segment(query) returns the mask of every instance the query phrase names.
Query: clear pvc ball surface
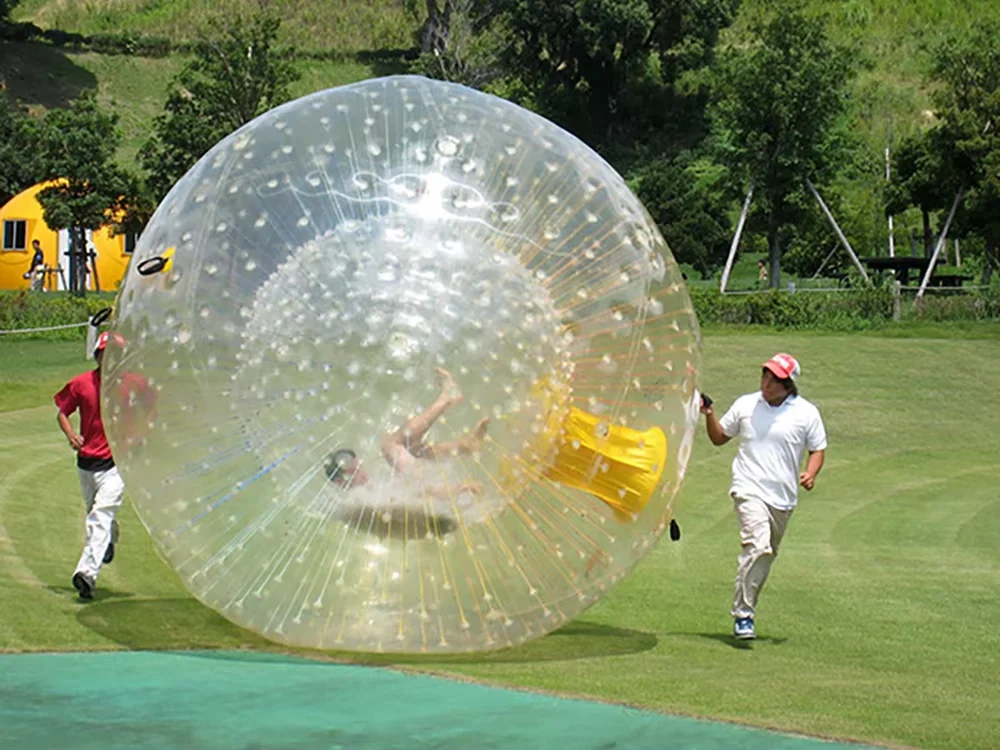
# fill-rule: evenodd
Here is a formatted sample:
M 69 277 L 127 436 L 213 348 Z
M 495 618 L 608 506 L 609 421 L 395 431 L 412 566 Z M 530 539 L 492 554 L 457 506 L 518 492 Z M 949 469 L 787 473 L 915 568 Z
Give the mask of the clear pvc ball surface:
M 104 357 L 104 423 L 129 495 L 158 550 L 197 599 L 237 624 L 284 644 L 334 650 L 418 652 L 478 651 L 515 645 L 552 631 L 595 602 L 647 553 L 667 526 L 685 470 L 697 420 L 701 336 L 680 272 L 654 224 L 618 174 L 586 145 L 551 123 L 511 103 L 461 86 L 414 77 L 388 77 L 316 93 L 266 113 L 220 142 L 171 190 L 142 235 L 116 305 L 112 344 Z

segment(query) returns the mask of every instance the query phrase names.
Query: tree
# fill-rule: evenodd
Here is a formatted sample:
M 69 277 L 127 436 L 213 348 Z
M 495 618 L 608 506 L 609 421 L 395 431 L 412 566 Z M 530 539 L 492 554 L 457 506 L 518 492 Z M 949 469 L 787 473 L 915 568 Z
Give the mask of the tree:
M 22 108 L 11 102 L 5 92 L 0 91 L 0 207 L 17 194 L 39 181 L 42 176 L 37 157 L 38 141 L 38 123 Z
M 817 182 L 826 177 L 847 146 L 837 125 L 847 106 L 849 84 L 856 69 L 855 53 L 830 41 L 822 18 L 808 17 L 797 0 L 780 3 L 771 18 L 754 21 L 747 42 L 727 47 L 721 54 L 717 71 L 714 118 L 722 156 L 754 186 L 754 206 L 763 220 L 769 250 L 771 287 L 779 288 L 782 227 L 793 224 L 803 202 L 796 200 L 806 178 Z
M 222 138 L 267 111 L 290 99 L 289 86 L 300 77 L 285 51 L 276 45 L 281 19 L 270 11 L 262 10 L 249 17 L 231 17 L 224 21 L 213 23 L 214 37 L 200 46 L 194 57 L 176 77 L 166 103 L 164 113 L 156 119 L 152 136 L 140 152 L 140 158 L 156 201 L 161 200 L 175 183 Z
M 70 289 L 82 295 L 85 291 L 87 249 L 85 230 L 95 230 L 106 225 L 125 208 L 130 191 L 134 190 L 134 179 L 113 162 L 122 137 L 117 128 L 118 116 L 101 108 L 92 92 L 88 92 L 65 109 L 53 109 L 46 114 L 40 130 L 39 149 L 40 159 L 47 175 L 58 180 L 57 184 L 41 191 L 38 196 L 46 224 L 53 230 L 68 229 L 70 236 Z
M 938 128 L 907 136 L 892 156 L 893 164 L 892 181 L 887 185 L 885 198 L 887 214 L 898 214 L 915 205 L 921 211 L 925 256 L 930 257 L 933 251 L 934 239 L 931 224 L 931 212 L 949 207 L 958 188 L 959 179 L 953 167 L 954 154 L 950 144 Z
M 711 60 L 718 33 L 733 20 L 739 0 L 599 0 L 497 0 L 497 17 L 509 32 L 510 43 L 503 67 L 523 84 L 530 98 L 542 112 L 569 129 L 595 147 L 611 147 L 670 129 L 670 115 L 680 110 L 677 84 L 683 74 L 703 67 Z
M 730 226 L 725 212 L 726 200 L 711 182 L 698 180 L 695 174 L 695 165 L 682 158 L 672 160 L 661 160 L 650 165 L 638 173 L 636 193 L 659 228 L 677 261 L 694 266 L 706 280 L 725 262 L 729 248 Z
M 950 167 L 965 190 L 962 222 L 967 231 L 973 231 L 984 239 L 983 284 L 988 283 L 998 262 L 997 253 L 1000 248 L 1000 49 L 995 41 L 1000 37 L 1000 24 L 994 22 L 981 25 L 968 34 L 948 37 L 936 48 L 933 55 L 933 77 L 939 83 L 934 96 L 939 124 L 936 130 L 938 138 L 947 145 L 951 157 Z
M 427 0 L 427 18 L 419 33 L 421 54 L 415 65 L 416 71 L 430 77 L 462 84 L 482 90 L 502 76 L 503 70 L 500 60 L 508 42 L 498 23 L 493 23 L 497 3 L 480 0 L 445 0 L 441 6 L 437 0 Z

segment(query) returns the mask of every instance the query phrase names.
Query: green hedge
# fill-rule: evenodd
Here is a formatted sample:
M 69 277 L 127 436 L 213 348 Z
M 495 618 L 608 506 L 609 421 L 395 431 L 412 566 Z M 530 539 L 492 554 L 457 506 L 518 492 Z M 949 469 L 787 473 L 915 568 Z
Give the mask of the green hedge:
M 904 318 L 931 322 L 1000 320 L 1000 288 L 992 287 L 973 294 L 953 294 L 938 296 L 926 296 L 917 303 L 909 305 L 905 310 Z
M 689 291 L 700 321 L 704 324 L 727 324 L 759 326 L 788 330 L 862 331 L 879 328 L 893 320 L 893 295 L 888 287 L 837 292 L 808 292 L 766 291 L 735 295 L 722 295 L 715 288 L 691 287 Z M 64 293 L 33 293 L 21 292 L 0 292 L 0 330 L 33 328 L 78 323 L 114 303 L 114 294 L 89 295 L 83 299 Z M 932 322 L 1000 320 L 1000 287 L 970 294 L 930 295 L 919 301 L 904 297 L 901 306 L 901 320 Z M 0 335 L 0 340 L 28 336 L 76 340 L 84 338 L 87 330 L 82 327 L 45 333 Z
M 73 324 L 88 320 L 95 313 L 114 304 L 114 294 L 91 295 L 82 298 L 62 292 L 38 293 L 17 291 L 13 292 L 0 292 L 0 330 L 16 330 Z M 86 336 L 86 326 L 41 333 L 19 334 L 0 334 L 0 347 L 4 340 L 29 337 L 65 340 L 83 340 Z
M 713 288 L 691 287 L 689 291 L 701 323 L 722 324 L 758 325 L 783 329 L 809 329 L 839 331 L 859 331 L 876 329 L 893 320 L 894 302 L 891 287 L 883 286 L 838 292 L 770 291 L 723 295 Z M 933 322 L 1000 320 L 1000 288 L 993 287 L 972 293 L 954 294 L 940 294 L 930 293 L 920 300 L 904 295 L 900 302 L 900 319 Z
M 755 325 L 786 329 L 821 329 L 847 331 L 873 329 L 893 319 L 893 296 L 889 287 L 838 292 L 809 292 L 765 291 L 742 294 L 723 295 L 718 290 L 704 287 L 693 287 L 688 290 L 701 323 Z

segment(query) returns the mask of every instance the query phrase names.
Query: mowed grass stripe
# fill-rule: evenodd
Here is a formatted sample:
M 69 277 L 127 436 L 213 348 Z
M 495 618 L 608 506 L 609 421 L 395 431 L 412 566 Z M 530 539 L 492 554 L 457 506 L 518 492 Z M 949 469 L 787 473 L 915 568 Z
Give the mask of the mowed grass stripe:
M 998 551 L 1000 499 L 992 476 L 1000 435 L 1000 400 L 987 397 L 1000 389 L 996 340 L 815 335 L 727 335 L 711 330 L 705 336 L 704 388 L 722 408 L 757 384 L 760 363 L 777 350 L 791 351 L 804 362 L 803 393 L 823 410 L 831 440 L 826 467 L 814 492 L 804 493 L 760 605 L 760 640 L 747 650 L 732 647 L 728 611 L 738 543 L 732 508 L 726 495 L 733 446 L 715 449 L 699 434 L 679 508 L 682 541 L 662 540 L 617 589 L 564 631 L 514 651 L 471 657 L 420 659 L 365 657 L 369 661 L 446 672 L 486 680 L 820 735 L 923 748 L 986 748 L 1000 736 L 1000 665 L 993 625 L 1000 617 Z M 130 506 L 125 507 L 122 551 L 101 582 L 107 597 L 87 607 L 75 603 L 68 583 L 83 534 L 74 463 L 47 404 L 64 379 L 87 366 L 78 345 L 23 342 L 17 369 L 0 356 L 0 381 L 25 383 L 41 409 L 0 412 L 0 439 L 15 441 L 18 448 L 0 456 L 2 471 L 15 470 L 23 456 L 64 456 L 42 472 L 27 473 L 0 502 L 0 518 L 24 564 L 46 588 L 0 579 L 5 606 L 0 609 L 0 647 L 7 650 L 269 646 L 194 603 L 154 552 Z M 0 390 L 0 411 L 9 407 Z

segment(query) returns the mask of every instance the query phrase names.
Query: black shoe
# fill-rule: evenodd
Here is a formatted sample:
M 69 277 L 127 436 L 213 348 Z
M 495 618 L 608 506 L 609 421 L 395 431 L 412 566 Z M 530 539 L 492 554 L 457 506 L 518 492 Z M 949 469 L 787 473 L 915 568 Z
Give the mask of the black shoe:
M 71 580 L 74 587 L 78 592 L 80 599 L 87 600 L 93 599 L 94 590 L 95 586 L 93 581 L 87 576 L 81 572 L 76 572 Z
M 103 564 L 107 564 L 113 561 L 115 553 L 115 545 L 119 537 L 119 528 L 118 523 L 115 519 L 112 523 L 111 537 L 103 559 Z

